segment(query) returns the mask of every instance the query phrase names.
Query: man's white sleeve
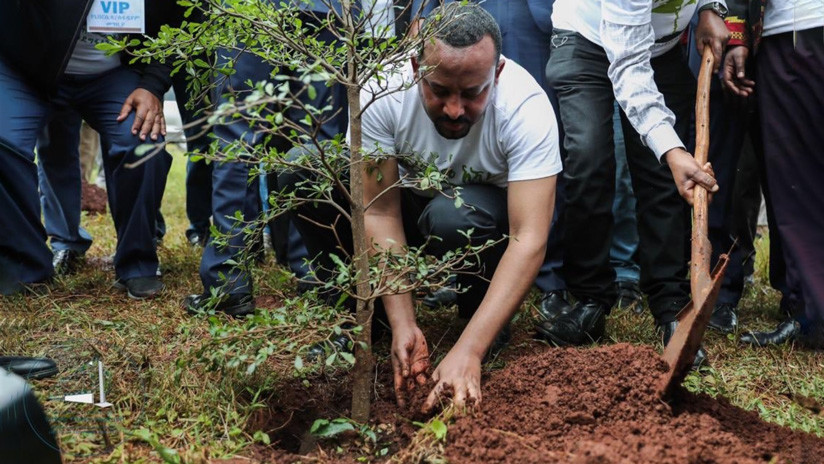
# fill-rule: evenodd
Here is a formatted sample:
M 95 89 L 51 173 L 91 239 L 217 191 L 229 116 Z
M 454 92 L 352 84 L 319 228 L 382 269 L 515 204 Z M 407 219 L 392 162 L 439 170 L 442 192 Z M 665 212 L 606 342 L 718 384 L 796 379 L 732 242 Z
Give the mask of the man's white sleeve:
M 369 154 L 375 153 L 379 149 L 382 154 L 395 154 L 393 114 L 388 101 L 394 97 L 391 94 L 380 98 L 372 103 L 363 113 L 361 117 L 362 131 L 362 145 L 364 153 Z M 370 93 L 365 90 L 361 92 L 361 103 L 363 104 L 373 97 Z
M 658 159 L 670 149 L 684 146 L 674 129 L 675 116 L 666 106 L 663 98 L 654 81 L 651 63 L 651 48 L 655 40 L 651 19 L 652 1 L 625 0 L 623 1 L 603 1 L 602 6 L 602 20 L 600 26 L 600 37 L 609 61 L 608 76 L 613 85 L 616 100 L 625 112 L 629 121 Z
M 500 130 L 504 141 L 503 149 L 507 156 L 508 174 L 507 178 L 508 182 L 539 179 L 558 174 L 562 169 L 559 148 L 559 141 L 557 124 L 554 111 L 546 95 L 542 92 L 530 97 L 514 112 L 514 116 Z

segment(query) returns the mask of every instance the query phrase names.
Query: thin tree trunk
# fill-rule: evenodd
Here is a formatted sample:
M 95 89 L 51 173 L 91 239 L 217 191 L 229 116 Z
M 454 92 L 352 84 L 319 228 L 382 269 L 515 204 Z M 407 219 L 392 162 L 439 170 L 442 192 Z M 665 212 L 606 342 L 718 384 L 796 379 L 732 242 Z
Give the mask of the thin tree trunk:
M 371 344 L 371 324 L 373 308 L 373 301 L 367 298 L 371 292 L 369 284 L 369 252 L 364 221 L 364 187 L 361 149 L 362 143 L 361 123 L 360 90 L 356 84 L 358 80 L 358 62 L 355 49 L 350 48 L 349 52 L 347 98 L 350 117 L 349 129 L 350 133 L 351 165 L 350 169 L 351 215 L 354 254 L 353 258 L 357 276 L 357 284 L 356 293 L 359 297 L 356 308 L 356 319 L 362 330 L 357 338 L 355 346 L 355 365 L 353 371 L 352 419 L 365 424 L 369 418 L 371 404 L 372 374 L 374 362 Z M 344 21 L 348 36 L 354 36 L 354 26 L 351 11 L 351 1 L 342 1 Z

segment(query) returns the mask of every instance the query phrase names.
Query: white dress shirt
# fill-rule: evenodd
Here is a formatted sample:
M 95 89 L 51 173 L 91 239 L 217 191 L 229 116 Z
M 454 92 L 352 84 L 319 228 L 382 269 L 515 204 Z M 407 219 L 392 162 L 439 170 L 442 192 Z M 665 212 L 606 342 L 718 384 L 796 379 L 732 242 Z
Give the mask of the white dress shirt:
M 554 28 L 576 31 L 593 43 L 603 47 L 609 61 L 608 76 L 613 85 L 616 100 L 625 112 L 632 125 L 659 160 L 669 149 L 686 147 L 674 130 L 675 115 L 665 105 L 663 96 L 658 90 L 654 80 L 650 59 L 662 55 L 677 45 L 681 33 L 687 26 L 695 11 L 702 6 L 713 1 L 725 2 L 721 0 L 613 0 L 556 0 L 552 17 Z

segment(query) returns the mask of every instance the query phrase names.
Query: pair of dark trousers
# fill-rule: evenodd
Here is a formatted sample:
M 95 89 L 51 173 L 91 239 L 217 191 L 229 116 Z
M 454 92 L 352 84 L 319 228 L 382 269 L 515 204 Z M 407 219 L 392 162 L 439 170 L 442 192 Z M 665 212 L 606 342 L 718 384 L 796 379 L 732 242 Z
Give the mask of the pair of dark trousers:
M 211 185 L 212 189 L 211 204 L 213 223 L 218 232 L 230 236 L 226 246 L 219 246 L 210 240 L 203 252 L 200 269 L 200 276 L 205 290 L 218 287 L 226 294 L 251 293 L 253 289 L 249 269 L 251 264 L 243 254 L 249 234 L 243 231 L 247 225 L 234 219 L 236 212 L 240 212 L 244 221 L 251 221 L 259 217 L 262 208 L 259 189 L 259 179 L 249 174 L 258 161 L 253 152 L 240 161 L 212 162 Z M 272 76 L 277 72 L 284 77 L 292 77 L 289 82 L 302 104 L 317 108 L 332 108 L 323 114 L 323 121 L 317 129 L 318 139 L 324 140 L 333 138 L 346 131 L 347 113 L 345 88 L 340 85 L 327 86 L 325 82 L 312 82 L 315 92 L 304 91 L 300 76 L 288 76 L 289 70 L 262 59 L 251 53 L 240 53 L 230 50 L 220 50 L 216 61 L 220 67 L 230 61 L 235 72 L 224 81 L 218 83 L 215 101 L 226 103 L 232 96 L 240 101 L 252 91 L 247 82 L 273 81 Z M 286 140 L 275 136 L 267 142 L 268 134 L 263 133 L 261 126 L 250 127 L 248 122 L 242 119 L 235 119 L 214 127 L 213 131 L 222 151 L 230 143 L 240 140 L 248 147 L 267 145 L 284 151 L 289 147 Z M 291 107 L 275 109 L 283 112 L 284 118 L 294 122 L 303 120 L 306 114 L 297 103 Z M 328 29 L 322 29 L 313 34 L 314 39 L 331 44 L 337 39 Z M 306 25 L 318 23 L 307 13 L 301 17 Z
M 89 249 L 93 241 L 92 235 L 80 225 L 82 208 L 80 155 L 79 148 L 82 119 L 78 113 L 68 108 L 52 117 L 37 142 L 37 165 L 44 226 L 53 251 L 71 250 L 82 255 Z M 162 240 L 166 230 L 164 218 L 158 208 L 156 222 L 156 240 Z
M 172 158 L 164 151 L 133 169 L 125 166 L 138 160 L 135 150 L 142 142 L 130 132 L 136 114 L 132 111 L 122 123 L 116 120 L 124 101 L 138 86 L 139 74 L 123 66 L 103 74 L 91 76 L 62 76 L 54 95 L 42 95 L 26 84 L 26 80 L 0 57 L 0 122 L 0 158 L 4 166 L 0 173 L 0 254 L 16 263 L 12 269 L 4 268 L 1 280 L 12 284 L 42 281 L 52 276 L 51 252 L 46 245 L 46 232 L 40 220 L 37 171 L 34 162 L 34 148 L 38 137 L 54 111 L 73 108 L 101 135 L 110 208 L 118 238 L 114 261 L 116 277 L 122 280 L 155 275 L 158 263 L 154 240 L 157 210 L 161 199 Z
M 767 178 L 774 214 L 781 237 L 788 275 L 799 282 L 805 307 L 803 314 L 799 315 L 805 330 L 810 331 L 816 344 L 824 344 L 824 238 L 824 183 L 821 178 L 824 174 L 824 133 L 819 126 L 824 117 L 824 44 L 821 39 L 824 29 L 820 27 L 800 31 L 764 37 L 757 56 L 758 63 L 757 80 Z
M 203 238 L 208 235 L 211 224 L 212 209 L 211 204 L 212 187 L 211 182 L 212 164 L 203 159 L 195 161 L 188 158 L 187 162 L 185 183 L 186 189 L 186 213 L 189 223 L 186 233 L 187 239 L 196 234 Z M 205 115 L 204 110 L 206 106 L 206 102 L 202 100 L 197 100 L 197 96 L 192 94 L 187 87 L 187 75 L 181 72 L 173 76 L 173 87 L 178 108 L 184 128 L 188 155 L 195 153 L 206 154 L 211 140 L 203 125 L 192 124 Z
M 426 254 L 442 256 L 448 252 L 465 247 L 468 243 L 466 236 L 458 232 L 473 229 L 470 243 L 474 246 L 482 245 L 489 240 L 498 241 L 508 233 L 506 190 L 492 185 L 474 184 L 461 186 L 460 195 L 465 204 L 456 208 L 454 199 L 447 195 L 437 194 L 432 198 L 421 196 L 404 187 L 401 192 L 401 207 L 403 224 L 407 242 L 410 246 L 420 246 L 426 243 Z M 330 252 L 340 257 L 351 256 L 353 244 L 351 226 L 332 205 L 304 203 L 291 212 L 294 221 L 313 260 L 316 276 L 322 281 L 328 281 L 333 278 L 330 269 L 334 269 L 334 263 L 329 257 Z M 479 259 L 468 272 L 457 275 L 457 283 L 465 292 L 459 293 L 457 302 L 461 316 L 470 317 L 483 300 L 491 279 L 505 249 L 504 242 L 480 252 Z M 293 170 L 279 175 L 279 183 L 286 193 L 294 192 L 297 197 L 307 197 L 314 181 L 312 174 L 305 170 Z M 341 207 L 349 210 L 341 195 L 335 191 L 334 200 Z M 335 225 L 335 233 L 316 224 Z M 294 158 L 302 151 L 296 148 L 291 154 Z
M 81 215 L 81 175 L 79 145 L 82 119 L 73 109 L 55 115 L 37 142 L 38 174 L 44 225 L 53 251 L 68 249 L 83 255 L 90 247 L 93 240 L 90 234 L 80 225 Z
M 570 31 L 555 30 L 547 75 L 559 98 L 561 119 L 565 134 L 564 145 L 567 155 L 564 173 L 566 202 L 563 224 L 564 261 L 563 274 L 569 291 L 578 298 L 593 300 L 611 307 L 616 296 L 614 287 L 615 273 L 608 263 L 613 224 L 612 208 L 615 190 L 615 164 L 613 134 L 614 89 L 607 75 L 609 63 L 603 48 Z M 674 320 L 680 305 L 688 301 L 687 260 L 689 219 L 687 205 L 679 195 L 670 171 L 644 144 L 622 110 L 621 116 L 625 139 L 627 160 L 637 203 L 636 210 L 639 238 L 640 287 L 649 297 L 650 308 L 659 323 Z M 667 105 L 676 115 L 675 130 L 683 140 L 688 134 L 691 109 L 694 103 L 695 82 L 679 48 L 651 60 L 656 84 Z

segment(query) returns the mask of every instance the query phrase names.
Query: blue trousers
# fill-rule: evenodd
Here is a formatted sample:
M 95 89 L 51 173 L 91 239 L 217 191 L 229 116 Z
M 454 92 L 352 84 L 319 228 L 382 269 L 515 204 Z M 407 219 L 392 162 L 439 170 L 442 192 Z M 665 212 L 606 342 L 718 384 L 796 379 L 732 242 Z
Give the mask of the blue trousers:
M 223 293 L 252 293 L 252 284 L 249 272 L 250 263 L 242 255 L 248 234 L 243 232 L 244 225 L 235 219 L 236 212 L 240 212 L 244 222 L 257 218 L 261 210 L 258 178 L 249 174 L 255 160 L 248 159 L 241 161 L 212 163 L 212 216 L 215 228 L 221 233 L 230 236 L 226 246 L 217 246 L 211 239 L 205 248 L 200 267 L 200 276 L 205 289 L 220 288 Z M 219 52 L 218 66 L 231 59 L 235 72 L 218 86 L 217 102 L 226 102 L 230 93 L 241 100 L 250 90 L 246 82 L 270 81 L 275 67 L 250 54 L 231 52 Z M 316 98 L 310 99 L 307 92 L 300 92 L 303 101 L 317 108 L 331 106 L 332 110 L 327 113 L 336 115 L 325 120 L 318 130 L 320 140 L 330 139 L 346 131 L 348 121 L 345 89 L 338 85 L 327 87 L 323 82 L 314 84 Z M 214 133 L 224 149 L 226 141 L 242 140 L 250 146 L 265 143 L 261 134 L 250 128 L 247 122 L 241 120 L 215 126 Z M 293 106 L 284 112 L 285 118 L 294 121 L 302 120 L 306 114 Z M 267 142 L 284 151 L 290 148 L 287 141 L 276 138 Z M 328 30 L 315 35 L 317 39 L 331 43 L 335 38 Z M 281 69 L 281 74 L 288 73 L 286 69 Z
M 133 169 L 125 166 L 138 160 L 134 152 L 136 147 L 142 143 L 130 130 L 135 118 L 134 111 L 122 122 L 115 121 L 123 103 L 138 84 L 139 76 L 135 71 L 122 67 L 96 76 L 62 76 L 53 95 L 47 97 L 26 84 L 26 79 L 0 58 L 0 122 L 0 158 L 4 166 L 0 178 L 2 186 L 0 193 L 0 255 L 10 257 L 15 265 L 2 271 L 5 275 L 0 280 L 15 285 L 46 280 L 52 275 L 51 252 L 46 244 L 46 232 L 40 220 L 37 171 L 34 161 L 34 150 L 37 138 L 54 113 L 70 108 L 76 110 L 101 136 L 110 207 L 118 239 L 114 262 L 116 277 L 122 280 L 155 275 L 158 263 L 154 240 L 157 214 L 172 158 L 164 151 Z
M 44 225 L 50 240 L 52 250 L 57 251 L 67 249 L 82 255 L 88 250 L 92 243 L 92 236 L 80 225 L 81 213 L 81 172 L 78 146 L 82 119 L 78 113 L 72 110 L 56 113 L 38 140 L 37 146 L 38 174 Z
M 620 112 L 619 108 L 616 102 L 613 117 L 613 126 L 615 150 L 616 174 L 615 184 L 616 188 L 612 211 L 614 224 L 613 229 L 612 241 L 609 254 L 611 265 L 615 272 L 615 282 L 631 282 L 638 283 L 640 276 L 640 267 L 638 263 L 638 245 L 639 239 L 636 218 L 636 202 L 634 194 L 628 165 Z
M 204 237 L 208 235 L 211 224 L 212 165 L 204 160 L 194 161 L 188 159 L 187 163 L 185 184 L 186 188 L 186 213 L 189 223 L 186 233 L 187 239 L 195 234 Z M 176 100 L 182 123 L 186 126 L 203 116 L 202 110 L 205 106 L 205 102 L 199 102 L 192 107 L 187 106 L 194 98 L 187 89 L 186 77 L 184 73 L 177 73 L 173 78 L 173 86 Z M 184 129 L 188 153 L 207 153 L 211 140 L 206 133 L 201 134 L 203 128 L 195 125 Z

